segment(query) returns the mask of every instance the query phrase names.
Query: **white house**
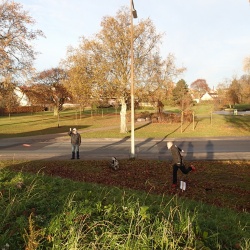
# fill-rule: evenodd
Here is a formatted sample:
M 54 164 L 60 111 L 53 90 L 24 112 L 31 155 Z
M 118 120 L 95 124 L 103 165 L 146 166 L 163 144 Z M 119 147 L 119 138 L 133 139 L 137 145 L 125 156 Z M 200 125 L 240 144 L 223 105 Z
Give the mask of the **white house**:
M 199 99 L 203 101 L 213 100 L 217 97 L 219 96 L 215 93 L 209 93 L 207 92 Z
M 29 106 L 31 105 L 29 100 L 26 94 L 22 92 L 22 90 L 18 87 L 17 86 L 14 90 L 14 94 L 17 96 L 17 100 L 20 106 Z

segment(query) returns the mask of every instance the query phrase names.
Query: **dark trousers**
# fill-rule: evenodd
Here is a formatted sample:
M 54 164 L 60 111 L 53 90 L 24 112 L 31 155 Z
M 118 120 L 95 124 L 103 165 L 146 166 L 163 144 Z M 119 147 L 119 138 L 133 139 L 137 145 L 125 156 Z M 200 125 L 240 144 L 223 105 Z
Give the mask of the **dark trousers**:
M 182 173 L 187 174 L 193 169 L 190 167 L 186 168 L 184 164 L 179 164 L 181 165 L 177 164 L 174 164 L 173 167 L 173 184 L 177 184 L 177 173 L 179 168 L 182 172 Z

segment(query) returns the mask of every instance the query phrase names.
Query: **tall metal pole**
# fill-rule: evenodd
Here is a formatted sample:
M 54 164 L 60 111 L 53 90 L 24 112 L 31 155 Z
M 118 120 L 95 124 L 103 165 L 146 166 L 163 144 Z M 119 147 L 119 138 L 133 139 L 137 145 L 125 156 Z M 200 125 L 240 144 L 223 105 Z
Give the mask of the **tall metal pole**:
M 131 153 L 130 157 L 133 158 L 135 158 L 135 146 L 134 127 L 134 122 L 135 124 L 134 117 L 134 53 L 133 42 L 134 38 L 133 37 L 134 35 L 133 18 L 137 18 L 137 14 L 135 8 L 134 10 L 134 5 L 133 0 L 130 0 L 131 20 L 131 91 L 130 89 L 131 95 Z

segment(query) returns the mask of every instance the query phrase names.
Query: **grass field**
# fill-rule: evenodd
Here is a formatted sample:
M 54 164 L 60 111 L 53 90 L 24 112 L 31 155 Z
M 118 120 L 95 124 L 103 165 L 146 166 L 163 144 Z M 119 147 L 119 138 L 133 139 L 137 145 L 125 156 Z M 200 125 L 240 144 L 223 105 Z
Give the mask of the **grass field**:
M 142 160 L 120 160 L 120 169 L 116 171 L 111 170 L 107 161 L 16 161 L 0 161 L 0 250 L 15 249 L 21 250 L 50 249 L 66 250 L 87 249 L 155 250 L 164 249 L 206 250 L 211 249 L 250 249 L 250 201 L 250 161 L 207 161 L 188 162 L 196 165 L 197 171 L 184 176 L 180 172 L 178 178 L 187 182 L 187 190 L 183 192 L 179 189 L 171 189 L 172 170 L 169 162 Z M 120 116 L 107 108 L 92 114 L 87 109 L 80 120 L 79 114 L 71 110 L 62 111 L 59 119 L 49 112 L 8 117 L 0 117 L 0 138 L 15 137 L 48 134 L 66 133 L 70 127 L 78 127 L 83 138 L 122 138 L 130 134 L 120 134 L 119 130 Z M 211 106 L 195 107 L 196 123 L 184 123 L 181 130 L 180 124 L 136 123 L 135 138 L 142 138 L 238 136 L 250 136 L 250 116 L 229 116 L 211 115 Z
M 79 114 L 71 110 L 61 112 L 59 121 L 51 112 L 47 112 L 34 114 L 18 115 L 12 116 L 10 120 L 9 117 L 0 117 L 0 138 L 27 136 L 49 134 L 66 133 L 70 127 L 77 127 L 80 131 L 83 138 L 122 138 L 130 135 L 130 133 L 120 134 L 120 120 L 119 113 L 109 109 L 103 109 L 91 114 L 89 110 L 85 111 L 80 120 Z M 235 136 L 250 136 L 250 116 L 237 116 L 229 115 L 225 116 L 213 114 L 211 118 L 211 106 L 200 107 L 195 109 L 195 118 L 194 122 L 184 122 L 182 128 L 180 123 L 155 123 L 135 122 L 135 138 L 163 138 L 170 137 L 174 138 L 187 137 L 202 137 Z M 127 124 L 128 132 L 130 128 L 129 115 Z

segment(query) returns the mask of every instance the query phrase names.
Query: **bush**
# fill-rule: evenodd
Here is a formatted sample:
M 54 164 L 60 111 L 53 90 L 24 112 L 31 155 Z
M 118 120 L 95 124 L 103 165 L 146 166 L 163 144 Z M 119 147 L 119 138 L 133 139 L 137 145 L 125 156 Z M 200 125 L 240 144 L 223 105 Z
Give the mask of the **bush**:
M 48 110 L 48 108 L 40 106 L 19 106 L 17 107 L 13 107 L 11 110 L 11 112 L 9 112 L 7 108 L 4 108 L 0 109 L 0 114 L 2 115 L 6 115 L 10 113 L 13 114 L 26 113 L 32 113 L 44 111 Z
M 179 113 L 155 113 L 151 115 L 151 119 L 153 123 L 180 123 L 181 121 L 181 114 Z M 183 118 L 185 122 L 191 122 L 192 120 L 192 111 L 185 111 L 183 114 Z

